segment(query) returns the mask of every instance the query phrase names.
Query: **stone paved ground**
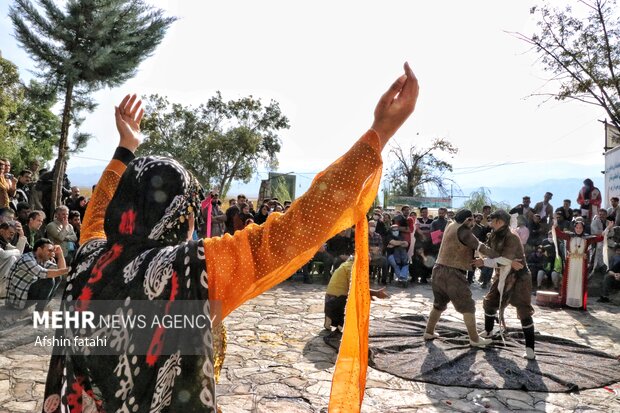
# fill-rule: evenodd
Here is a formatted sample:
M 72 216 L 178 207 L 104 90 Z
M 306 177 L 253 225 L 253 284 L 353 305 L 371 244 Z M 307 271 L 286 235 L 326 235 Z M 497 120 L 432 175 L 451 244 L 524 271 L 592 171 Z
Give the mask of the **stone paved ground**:
M 220 405 L 224 413 L 242 412 L 289 413 L 326 411 L 336 352 L 323 342 L 322 335 L 324 285 L 304 285 L 297 281 L 288 281 L 237 309 L 225 322 L 229 331 L 229 347 L 218 392 Z M 576 394 L 471 389 L 464 387 L 448 387 L 407 381 L 369 368 L 363 412 L 426 412 L 447 411 L 480 412 L 485 411 L 620 412 L 620 397 L 605 389 L 586 390 Z M 617 356 L 620 352 L 620 307 L 592 302 L 588 313 L 537 308 L 535 319 L 537 331 L 567 338 Z M 48 358 L 43 350 L 34 351 L 32 343 L 25 343 L 9 351 L 2 351 L 0 358 L 0 412 L 27 412 L 40 411 Z M 432 295 L 429 285 L 413 285 L 405 290 L 389 285 L 390 298 L 372 303 L 372 318 L 396 317 L 405 314 L 429 314 Z M 518 325 L 514 311 L 510 308 L 507 313 L 508 325 Z M 461 321 L 451 306 L 444 315 Z M 474 296 L 480 304 L 484 291 L 474 288 Z M 15 336 L 14 340 L 20 345 L 25 339 Z M 478 314 L 483 313 L 479 304 Z

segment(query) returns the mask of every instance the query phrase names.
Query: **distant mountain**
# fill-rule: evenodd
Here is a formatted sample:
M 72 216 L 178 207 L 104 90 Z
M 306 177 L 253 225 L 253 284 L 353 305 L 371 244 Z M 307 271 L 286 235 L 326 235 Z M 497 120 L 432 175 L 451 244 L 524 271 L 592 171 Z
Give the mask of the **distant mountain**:
M 512 206 L 521 203 L 522 197 L 526 195 L 530 196 L 532 203 L 532 207 L 537 201 L 542 201 L 544 193 L 548 191 L 554 194 L 551 203 L 554 208 L 560 207 L 564 199 L 570 199 L 574 208 L 578 193 L 583 185 L 583 178 L 567 178 L 565 179 L 552 179 L 535 182 L 529 185 L 501 186 L 487 187 L 491 191 L 490 198 L 494 201 L 503 201 Z M 596 186 L 603 191 L 604 187 L 604 178 L 601 176 L 592 178 Z M 467 198 L 454 197 L 453 207 L 460 207 Z M 471 193 L 479 189 L 479 188 L 462 188 L 463 196 L 467 196 Z M 603 204 L 606 204 L 605 197 Z
M 82 187 L 91 187 L 97 183 L 102 173 L 105 168 L 105 165 L 99 165 L 95 166 L 68 168 L 67 173 L 72 185 Z
M 561 206 L 563 199 L 571 199 L 572 205 L 576 204 L 577 195 L 583 184 L 583 178 L 548 179 L 540 181 L 533 180 L 529 183 L 525 183 L 528 179 L 517 180 L 518 174 L 510 179 L 504 179 L 505 185 L 482 185 L 475 187 L 462 187 L 460 194 L 454 193 L 453 207 L 459 208 L 471 193 L 483 186 L 491 190 L 490 198 L 494 201 L 503 201 L 512 206 L 519 204 L 523 195 L 530 195 L 533 204 L 542 200 L 544 193 L 548 191 L 553 192 L 552 206 L 557 207 Z M 68 173 L 71 184 L 82 187 L 90 187 L 97 182 L 105 166 L 100 165 L 96 166 L 69 168 Z M 232 197 L 242 193 L 254 200 L 258 195 L 261 180 L 254 178 L 247 184 L 235 181 L 232 185 L 228 195 Z M 297 178 L 296 197 L 301 196 L 308 188 L 311 182 L 310 180 Z M 598 188 L 604 191 L 604 180 L 603 175 L 583 174 L 592 178 Z

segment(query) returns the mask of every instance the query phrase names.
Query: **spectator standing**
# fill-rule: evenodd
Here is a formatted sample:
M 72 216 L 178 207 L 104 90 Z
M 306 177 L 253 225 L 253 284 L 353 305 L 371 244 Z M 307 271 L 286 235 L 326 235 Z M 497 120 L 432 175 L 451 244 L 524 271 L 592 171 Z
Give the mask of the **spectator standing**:
M 243 229 L 247 224 L 248 220 L 252 220 L 253 223 L 254 217 L 252 213 L 250 212 L 250 208 L 249 203 L 245 202 L 241 202 L 243 203 L 238 204 L 240 211 L 239 216 L 238 214 L 239 221 L 244 224 L 240 227 L 242 228 L 237 228 L 237 225 L 235 225 L 235 231 L 238 230 Z
M 529 225 L 533 218 L 534 212 L 532 208 L 530 207 L 531 199 L 528 195 L 522 197 L 522 203 L 513 208 L 509 212 L 509 214 L 518 214 L 519 216 L 523 216 L 526 220 L 527 225 Z
M 441 243 L 441 238 L 445 230 L 446 224 L 447 226 L 448 221 L 446 217 L 447 213 L 447 209 L 441 206 L 438 210 L 438 217 L 433 220 L 430 227 L 430 233 L 432 239 L 432 234 L 436 232 L 436 231 L 440 231 L 440 235 L 437 242 L 433 242 L 432 255 L 438 255 L 439 247 Z
M 550 192 L 546 192 L 543 198 L 543 201 L 537 202 L 533 209 L 535 214 L 538 214 L 541 218 L 541 222 L 545 233 L 550 229 L 553 219 L 553 214 L 554 210 L 552 204 L 551 206 L 550 201 L 554 195 Z
M 432 245 L 430 237 L 431 227 L 432 219 L 428 217 L 428 207 L 420 207 L 420 217 L 418 217 L 418 226 L 420 233 L 421 242 L 427 253 L 430 249 L 431 244 Z
M 210 198 L 211 206 L 211 228 L 210 237 L 217 237 L 222 236 L 225 232 L 226 215 L 221 209 L 221 203 L 218 193 L 212 193 Z M 201 212 L 203 216 L 203 219 L 205 227 L 203 231 L 205 238 L 207 233 L 206 229 L 206 225 L 208 225 L 208 219 L 207 215 L 209 210 L 208 205 L 205 205 Z
M 234 222 L 235 216 L 239 214 L 239 208 L 237 205 L 237 199 L 229 199 L 229 206 L 225 212 L 226 218 L 225 225 L 226 233 L 233 234 L 234 232 Z
M 543 201 L 537 202 L 534 208 L 534 213 L 540 215 L 541 219 L 545 220 L 553 217 L 553 206 L 548 202 L 552 199 L 553 195 L 551 192 L 546 192 L 543 198 Z
M 80 196 L 80 191 L 79 187 L 73 185 L 70 189 L 70 195 L 65 199 L 64 200 L 64 204 L 68 207 L 70 211 L 72 210 L 76 210 L 76 208 L 78 204 L 78 199 Z
M 10 199 L 14 196 L 16 189 L 17 179 L 10 174 L 9 170 L 6 165 L 10 165 L 8 159 L 4 158 L 0 158 L 0 212 L 4 209 L 8 209 L 10 204 Z
M 32 179 L 32 171 L 25 169 L 20 172 L 16 185 L 16 189 L 15 198 L 18 203 L 21 202 L 30 203 L 30 194 Z
M 413 220 L 410 216 L 411 208 L 407 205 L 401 206 L 401 214 L 397 215 L 393 218 L 392 223 L 398 225 L 400 234 L 405 241 L 410 245 L 412 236 L 412 233 L 414 229 L 414 225 Z
M 267 219 L 269 215 L 270 212 L 268 204 L 262 204 L 255 216 L 254 222 L 259 225 L 263 224 Z
M 39 177 L 40 164 L 38 160 L 34 159 L 28 164 L 27 170 L 28 169 L 32 174 L 32 181 L 33 183 L 37 181 Z
M 488 205 L 484 205 L 482 209 L 482 216 L 481 225 L 482 225 L 488 228 L 490 233 L 491 228 L 490 227 L 490 219 L 489 217 L 491 213 L 492 208 Z
M 577 202 L 580 206 L 581 210 L 581 215 L 586 220 L 586 224 L 590 223 L 594 216 L 596 216 L 602 203 L 601 191 L 595 186 L 592 180 L 588 178 L 583 181 L 584 185 L 579 192 Z

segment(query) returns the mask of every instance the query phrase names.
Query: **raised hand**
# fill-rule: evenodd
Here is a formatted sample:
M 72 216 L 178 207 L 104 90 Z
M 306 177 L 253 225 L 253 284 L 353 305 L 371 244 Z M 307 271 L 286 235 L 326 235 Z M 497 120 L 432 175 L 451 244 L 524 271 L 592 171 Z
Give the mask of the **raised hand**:
M 126 95 L 117 108 L 115 106 L 115 116 L 116 126 L 120 136 L 119 146 L 126 148 L 133 152 L 137 149 L 141 142 L 140 127 L 140 123 L 144 114 L 144 110 L 140 107 L 142 103 L 135 93 L 132 95 Z
M 379 136 L 383 147 L 406 120 L 414 110 L 418 96 L 419 90 L 419 84 L 408 63 L 404 63 L 404 68 L 405 74 L 399 77 L 383 95 L 380 99 L 374 111 L 374 122 L 372 126 Z

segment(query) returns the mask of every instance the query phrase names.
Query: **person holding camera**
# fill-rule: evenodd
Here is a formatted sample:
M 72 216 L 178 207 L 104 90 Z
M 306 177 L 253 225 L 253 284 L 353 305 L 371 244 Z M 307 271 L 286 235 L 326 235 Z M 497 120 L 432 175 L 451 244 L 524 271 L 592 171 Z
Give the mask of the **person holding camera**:
M 9 208 L 10 202 L 10 198 L 15 195 L 17 180 L 10 172 L 10 164 L 9 160 L 5 158 L 0 158 L 0 211 Z

